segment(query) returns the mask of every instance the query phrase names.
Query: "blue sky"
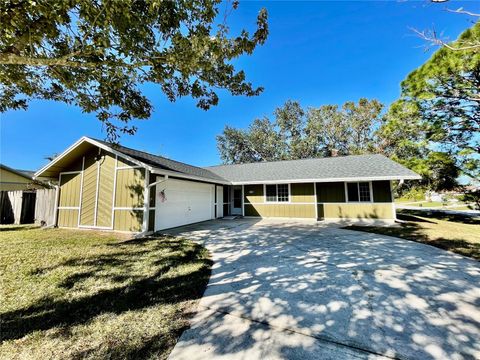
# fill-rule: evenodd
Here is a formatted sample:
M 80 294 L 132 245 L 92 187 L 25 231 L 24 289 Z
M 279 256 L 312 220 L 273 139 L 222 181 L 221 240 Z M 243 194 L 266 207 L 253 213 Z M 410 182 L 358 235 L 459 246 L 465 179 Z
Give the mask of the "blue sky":
M 400 83 L 407 74 L 429 58 L 433 50 L 425 53 L 424 42 L 412 34 L 408 27 L 420 29 L 433 28 L 454 40 L 470 24 L 466 17 L 444 12 L 445 5 L 432 4 L 426 1 L 383 1 L 253 2 L 241 1 L 238 10 L 230 15 L 229 22 L 234 33 L 243 27 L 252 29 L 259 9 L 264 7 L 268 8 L 270 35 L 265 45 L 257 49 L 252 56 L 237 59 L 236 64 L 245 70 L 249 81 L 265 87 L 265 91 L 256 98 L 234 97 L 221 91 L 219 105 L 206 112 L 195 107 L 195 102 L 187 98 L 170 103 L 156 86 L 147 86 L 144 90 L 156 108 L 150 120 L 137 121 L 138 131 L 135 136 L 122 136 L 121 144 L 199 166 L 213 165 L 220 162 L 215 137 L 222 132 L 224 126 L 245 127 L 256 117 L 271 116 L 274 109 L 289 99 L 298 100 L 305 107 L 356 100 L 361 97 L 376 98 L 387 105 L 399 97 Z M 0 162 L 12 167 L 23 169 L 38 169 L 47 162 L 43 157 L 60 152 L 83 135 L 104 139 L 105 134 L 95 116 L 84 114 L 77 108 L 54 102 L 34 101 L 27 111 L 10 111 L 0 115 Z M 453 8 L 463 7 L 478 11 L 479 6 L 473 2 L 454 1 L 448 5 Z

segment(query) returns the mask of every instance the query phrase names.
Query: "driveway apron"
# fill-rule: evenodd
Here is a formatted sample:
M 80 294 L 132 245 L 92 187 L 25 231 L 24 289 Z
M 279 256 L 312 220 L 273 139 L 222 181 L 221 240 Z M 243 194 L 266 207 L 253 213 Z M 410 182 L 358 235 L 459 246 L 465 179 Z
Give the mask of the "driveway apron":
M 373 359 L 480 359 L 480 266 L 476 261 L 429 246 L 392 237 L 346 230 L 311 222 L 242 219 L 238 220 L 216 220 L 170 230 L 170 234 L 183 236 L 204 244 L 211 253 L 214 263 L 210 280 L 189 329 L 183 332 L 169 359 Z

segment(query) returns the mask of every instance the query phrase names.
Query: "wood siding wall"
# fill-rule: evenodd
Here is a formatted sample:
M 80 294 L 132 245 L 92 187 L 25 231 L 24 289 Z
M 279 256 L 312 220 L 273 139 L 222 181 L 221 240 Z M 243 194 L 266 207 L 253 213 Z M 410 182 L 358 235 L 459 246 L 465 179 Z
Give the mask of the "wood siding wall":
M 114 180 L 115 174 L 115 156 L 107 155 L 100 161 L 98 187 L 98 198 L 97 211 L 96 226 L 101 227 L 112 227 L 112 218 L 113 214 L 112 210 L 113 202 Z
M 280 217 L 314 218 L 318 215 L 318 219 L 364 218 L 377 219 L 395 219 L 395 214 L 391 203 L 392 200 L 389 181 L 374 181 L 372 184 L 372 191 L 373 203 L 346 203 L 345 190 L 345 182 L 319 183 L 316 184 L 316 189 L 314 183 L 294 183 L 290 184 L 290 203 L 266 203 L 264 196 L 264 185 L 244 185 L 244 205 L 245 216 Z M 315 205 L 315 191 L 317 196 L 317 205 Z M 315 210 L 315 206 L 317 206 L 317 213 Z
M 263 185 L 244 185 L 244 206 L 245 216 L 276 217 L 301 218 L 315 218 L 315 205 L 314 188 L 313 183 L 299 183 L 290 185 L 291 192 L 290 197 L 290 202 L 286 203 L 269 203 L 265 202 Z
M 58 212 L 58 218 L 57 223 L 59 227 L 77 227 L 78 225 L 78 211 L 80 210 L 72 209 L 59 209 Z
M 323 215 L 325 219 L 359 219 L 357 220 L 366 219 L 394 219 L 395 216 L 392 205 L 388 203 L 346 203 L 344 204 L 323 204 Z
M 94 226 L 95 218 L 96 195 L 97 183 L 97 175 L 98 167 L 97 163 L 94 158 L 99 151 L 95 150 L 85 155 L 83 175 L 82 196 L 81 208 L 80 215 L 80 226 Z
M 143 169 L 138 168 L 134 169 L 121 169 L 117 170 L 117 183 L 115 199 L 115 207 L 143 208 L 144 204 L 143 195 L 144 188 L 145 170 Z
M 60 187 L 60 194 L 59 207 L 79 207 L 80 203 L 80 193 L 81 173 L 75 174 L 65 174 L 61 176 Z
M 245 216 L 275 217 L 302 218 L 315 218 L 315 204 L 297 204 L 291 203 L 289 204 L 245 204 Z
M 0 168 L 0 191 L 26 190 L 29 189 L 39 189 L 44 187 L 40 185 L 34 184 L 32 180 L 7 170 L 7 169 Z
M 127 231 L 138 232 L 142 230 L 143 216 L 143 211 L 139 210 L 140 211 L 134 210 L 114 210 L 114 229 L 120 231 Z
M 141 231 L 143 219 L 143 200 L 145 169 L 137 168 L 129 168 L 129 162 L 116 159 L 115 155 L 102 151 L 101 157 L 97 162 L 98 152 L 98 147 L 84 154 L 83 181 L 82 180 L 82 160 L 78 171 L 78 160 L 72 162 L 72 169 L 68 168 L 65 172 L 76 171 L 80 173 L 61 175 L 58 216 L 57 225 L 63 227 L 78 227 L 80 218 L 80 226 L 85 227 L 111 229 L 122 231 Z M 75 207 L 78 209 L 62 209 L 62 207 Z

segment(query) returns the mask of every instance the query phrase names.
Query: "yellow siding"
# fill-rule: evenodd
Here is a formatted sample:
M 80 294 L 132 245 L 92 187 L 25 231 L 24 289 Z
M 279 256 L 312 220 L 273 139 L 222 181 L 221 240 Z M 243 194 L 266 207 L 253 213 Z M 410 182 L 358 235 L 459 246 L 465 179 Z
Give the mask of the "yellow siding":
M 392 205 L 391 203 L 356 203 L 334 204 L 324 203 L 324 216 L 326 219 L 331 218 L 340 219 L 344 218 L 349 219 L 393 219 L 394 215 Z
M 58 226 L 61 227 L 77 227 L 78 225 L 78 210 L 68 209 L 59 209 L 58 212 Z
M 81 174 L 79 173 L 77 174 L 65 174 L 61 175 L 59 202 L 59 207 L 78 207 L 80 204 L 80 194 Z
M 42 186 L 36 185 L 31 184 L 32 180 L 27 178 L 11 172 L 6 169 L 0 168 L 0 191 L 20 190 L 33 189 L 42 188 Z
M 143 211 L 121 210 L 115 210 L 114 219 L 114 229 L 120 231 L 130 231 L 137 232 L 141 231 L 142 227 L 143 217 Z
M 277 217 L 304 218 L 315 218 L 315 204 L 250 204 L 245 204 L 245 216 Z
M 137 166 L 137 164 L 132 163 L 127 160 L 124 159 L 120 157 L 118 159 L 118 165 L 116 166 L 120 167 L 133 166 Z
M 145 184 L 144 181 L 144 169 L 124 169 L 117 171 L 117 182 L 115 198 L 115 207 L 140 208 L 144 206 L 143 202 L 143 193 Z
M 244 187 L 245 203 L 264 203 L 263 185 L 245 185 Z
M 97 163 L 94 158 L 95 153 L 85 154 L 85 165 L 83 177 L 82 199 L 80 224 L 86 226 L 94 226 L 95 206 L 96 195 L 97 177 Z
M 97 216 L 97 221 L 96 225 L 99 227 L 111 227 L 112 221 L 113 190 L 114 183 L 115 163 L 115 158 L 110 155 L 106 155 L 100 163 L 100 174 L 98 195 Z
M 315 203 L 314 188 L 314 183 L 293 183 L 289 186 L 291 186 L 291 202 L 296 203 Z

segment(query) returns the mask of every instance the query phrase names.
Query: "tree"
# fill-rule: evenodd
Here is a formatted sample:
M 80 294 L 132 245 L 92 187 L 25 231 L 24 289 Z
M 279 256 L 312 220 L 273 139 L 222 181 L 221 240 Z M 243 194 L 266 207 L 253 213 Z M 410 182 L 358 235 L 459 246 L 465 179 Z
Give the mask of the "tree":
M 357 105 L 353 102 L 346 102 L 340 110 L 337 105 L 325 105 L 318 108 L 303 109 L 297 101 L 289 101 L 274 111 L 275 121 L 268 118 L 254 120 L 247 130 L 235 129 L 227 126 L 222 134 L 217 137 L 217 143 L 221 158 L 226 163 L 238 163 L 307 158 L 324 156 L 358 154 L 374 152 L 378 141 L 375 130 L 379 126 L 381 119 L 381 112 L 383 105 L 376 100 L 370 100 L 361 98 Z
M 455 189 L 458 185 L 456 180 L 460 174 L 453 155 L 447 152 L 441 151 L 432 147 L 427 135 L 428 125 L 424 123 L 420 109 L 416 103 L 399 100 L 392 104 L 383 119 L 383 123 L 376 132 L 379 140 L 379 152 L 398 162 L 422 176 L 422 181 L 407 184 L 401 188 L 401 192 L 409 191 L 413 186 L 435 191 Z
M 476 23 L 473 27 L 467 30 L 449 47 L 442 47 L 423 65 L 411 73 L 402 83 L 402 89 L 401 100 L 418 108 L 422 123 L 422 127 L 430 147 L 435 147 L 454 156 L 456 166 L 465 174 L 473 178 L 480 177 L 480 48 L 476 47 L 459 49 L 462 44 L 480 42 L 480 23 Z
M 254 34 L 242 30 L 238 36 L 231 36 L 226 21 L 228 16 L 238 5 L 237 1 L 221 4 L 221 0 L 197 1 L 121 0 L 32 1 L 4 0 L 0 6 L 0 110 L 26 109 L 31 99 L 54 100 L 78 106 L 86 113 L 96 113 L 97 117 L 106 127 L 108 137 L 114 141 L 120 133 L 134 133 L 136 128 L 128 124 L 133 119 L 147 119 L 152 113 L 152 104 L 142 92 L 142 84 L 155 83 L 171 102 L 186 95 L 195 98 L 200 108 L 206 109 L 218 104 L 217 89 L 225 89 L 234 95 L 256 96 L 263 90 L 246 81 L 245 73 L 233 67 L 232 60 L 244 54 L 251 54 L 257 46 L 264 43 L 268 35 L 267 14 L 266 9 L 260 10 Z M 224 7 L 223 21 L 217 21 Z

